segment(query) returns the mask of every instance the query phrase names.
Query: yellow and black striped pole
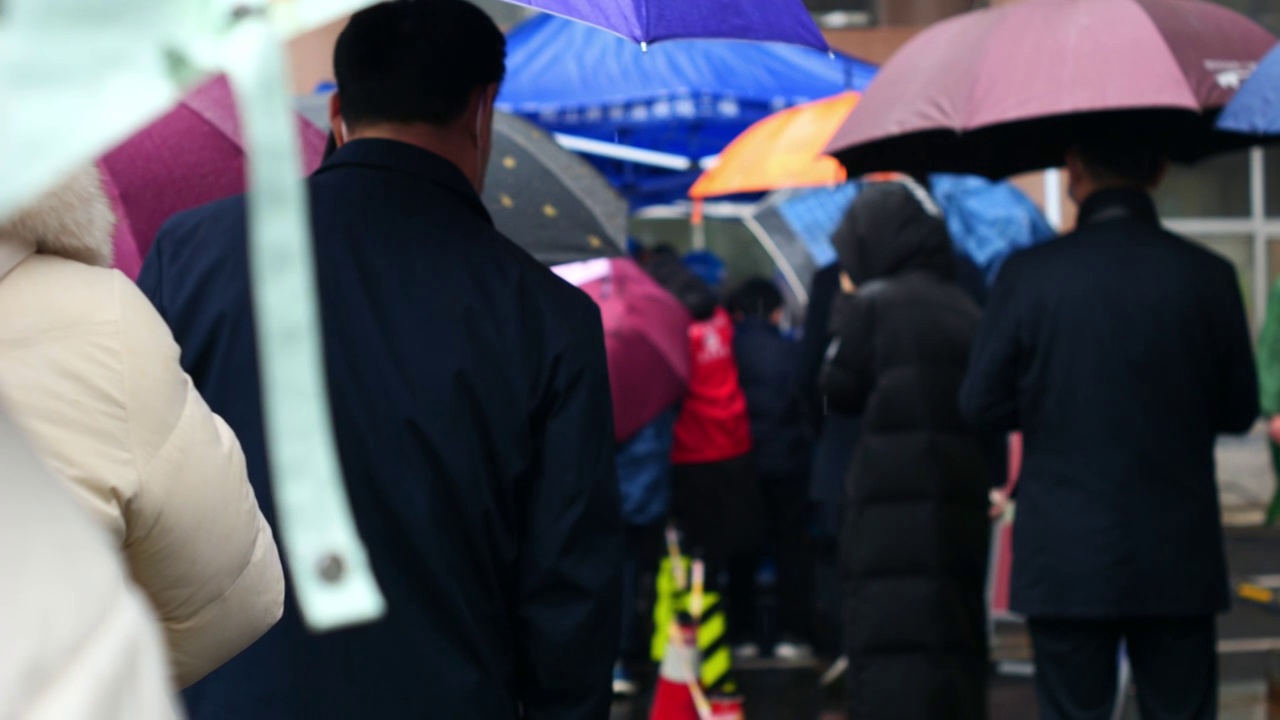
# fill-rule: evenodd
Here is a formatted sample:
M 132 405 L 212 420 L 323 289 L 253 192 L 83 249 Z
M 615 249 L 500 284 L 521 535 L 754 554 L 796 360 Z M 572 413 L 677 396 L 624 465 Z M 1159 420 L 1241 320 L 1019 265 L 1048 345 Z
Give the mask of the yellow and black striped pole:
M 727 633 L 728 627 L 723 598 L 719 593 L 708 592 L 695 581 L 695 592 L 690 592 L 686 574 L 690 568 L 700 566 L 700 561 L 691 562 L 679 554 L 662 559 L 656 582 L 656 597 L 654 605 L 654 636 L 651 645 L 651 657 L 656 662 L 661 662 L 667 648 L 668 628 L 680 613 L 689 613 L 697 623 L 697 643 L 701 660 L 699 674 L 703 687 L 711 694 L 729 695 L 735 693 L 737 688 L 732 676 L 732 655 Z

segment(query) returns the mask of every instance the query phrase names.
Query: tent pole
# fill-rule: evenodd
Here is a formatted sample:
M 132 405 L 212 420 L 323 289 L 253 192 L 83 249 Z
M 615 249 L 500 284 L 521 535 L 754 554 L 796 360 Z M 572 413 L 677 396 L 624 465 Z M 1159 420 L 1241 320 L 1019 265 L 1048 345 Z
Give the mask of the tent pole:
M 691 250 L 696 251 L 706 251 L 706 230 L 704 222 L 703 203 L 703 199 L 694 199 L 692 211 L 690 218 L 691 234 Z

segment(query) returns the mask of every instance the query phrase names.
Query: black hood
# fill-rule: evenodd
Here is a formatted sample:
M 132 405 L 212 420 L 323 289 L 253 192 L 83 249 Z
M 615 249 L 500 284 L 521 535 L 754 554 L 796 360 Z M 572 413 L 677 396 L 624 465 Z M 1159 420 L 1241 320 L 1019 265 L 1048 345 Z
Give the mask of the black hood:
M 841 267 L 857 285 L 915 270 L 925 271 L 947 280 L 955 278 L 955 261 L 952 241 L 941 213 L 923 188 L 908 181 L 867 183 L 847 211 L 833 238 Z

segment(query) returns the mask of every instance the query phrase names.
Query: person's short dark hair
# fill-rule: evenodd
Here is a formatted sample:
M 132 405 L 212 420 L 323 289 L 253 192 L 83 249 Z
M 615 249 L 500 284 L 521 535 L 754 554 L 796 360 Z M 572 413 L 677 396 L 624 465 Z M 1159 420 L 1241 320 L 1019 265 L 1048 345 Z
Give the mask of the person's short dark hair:
M 1165 168 L 1165 154 L 1160 144 L 1129 133 L 1116 133 L 1087 140 L 1077 144 L 1074 148 L 1086 170 L 1095 182 L 1133 186 L 1146 189 L 1153 187 L 1160 181 Z
M 382 122 L 446 125 L 464 115 L 475 90 L 501 82 L 505 74 L 505 37 L 485 12 L 465 0 L 395 0 L 376 5 L 355 14 L 338 39 L 334 55 L 334 70 L 341 101 L 341 116 L 349 127 Z
M 756 277 L 744 281 L 731 295 L 727 304 L 730 312 L 734 314 L 740 313 L 745 316 L 769 317 L 783 306 L 783 297 L 774 283 L 764 278 Z

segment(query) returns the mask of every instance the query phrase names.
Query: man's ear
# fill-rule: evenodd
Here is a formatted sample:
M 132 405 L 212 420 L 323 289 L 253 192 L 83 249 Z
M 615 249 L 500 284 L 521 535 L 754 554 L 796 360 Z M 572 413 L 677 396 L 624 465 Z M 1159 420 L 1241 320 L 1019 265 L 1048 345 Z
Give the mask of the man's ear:
M 482 126 L 492 126 L 494 111 L 494 107 L 499 89 L 499 85 L 495 83 L 477 89 L 473 94 L 472 105 L 475 121 L 474 130 L 478 141 L 482 131 Z
M 329 113 L 331 128 L 336 146 L 340 147 L 350 140 L 347 136 L 347 128 L 342 118 L 340 93 L 335 92 L 330 96 L 329 107 Z

